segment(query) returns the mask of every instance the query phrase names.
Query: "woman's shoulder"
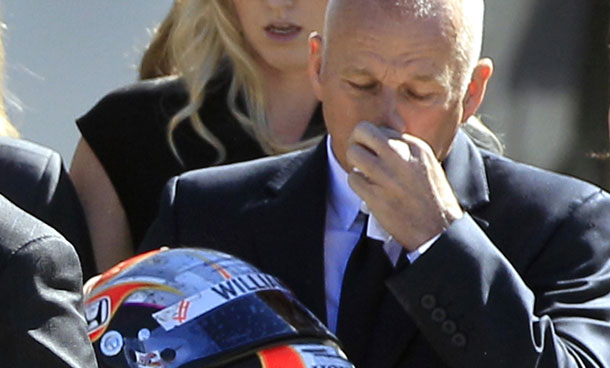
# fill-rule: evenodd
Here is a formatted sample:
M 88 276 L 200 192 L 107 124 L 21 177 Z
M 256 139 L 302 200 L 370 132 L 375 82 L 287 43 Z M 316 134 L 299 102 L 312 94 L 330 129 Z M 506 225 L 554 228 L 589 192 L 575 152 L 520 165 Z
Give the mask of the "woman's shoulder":
M 128 120 L 132 123 L 141 121 L 149 123 L 151 119 L 160 116 L 165 120 L 173 115 L 187 103 L 188 95 L 181 80 L 176 77 L 165 77 L 156 79 L 140 81 L 113 91 L 105 96 L 90 110 L 76 121 L 81 131 L 89 125 L 108 124 L 116 123 L 125 128 L 124 122 Z
M 144 154 L 152 154 L 149 148 L 162 146 L 166 144 L 167 127 L 172 117 L 183 107 L 187 104 L 187 93 L 181 80 L 175 77 L 166 77 L 157 79 L 141 81 L 111 92 L 105 96 L 88 112 L 75 121 L 83 138 L 96 154 L 104 166 L 109 162 L 114 162 L 122 157 L 134 158 Z
M 118 100 L 120 101 L 124 99 L 139 101 L 140 100 L 145 101 L 158 100 L 168 98 L 176 98 L 187 99 L 187 93 L 182 79 L 177 76 L 168 76 L 158 78 L 138 81 L 129 85 L 119 88 L 111 92 L 103 98 L 100 102 Z

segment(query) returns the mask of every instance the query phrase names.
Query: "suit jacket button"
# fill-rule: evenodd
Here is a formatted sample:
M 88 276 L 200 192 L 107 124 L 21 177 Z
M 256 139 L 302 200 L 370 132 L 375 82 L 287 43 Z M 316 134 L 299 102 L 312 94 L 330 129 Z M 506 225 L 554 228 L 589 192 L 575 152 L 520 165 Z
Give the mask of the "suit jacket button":
M 424 309 L 429 310 L 433 309 L 436 305 L 436 300 L 434 296 L 430 294 L 425 294 L 421 299 L 421 305 Z
M 456 323 L 450 320 L 447 320 L 443 322 L 441 326 L 441 330 L 446 334 L 450 335 L 456 332 L 457 328 Z
M 431 316 L 433 321 L 439 323 L 445 320 L 446 318 L 446 313 L 444 309 L 440 308 L 436 308 L 432 311 Z
M 464 334 L 460 333 L 456 333 L 456 334 L 452 336 L 451 340 L 452 344 L 456 346 L 457 347 L 464 347 L 466 344 L 466 338 Z

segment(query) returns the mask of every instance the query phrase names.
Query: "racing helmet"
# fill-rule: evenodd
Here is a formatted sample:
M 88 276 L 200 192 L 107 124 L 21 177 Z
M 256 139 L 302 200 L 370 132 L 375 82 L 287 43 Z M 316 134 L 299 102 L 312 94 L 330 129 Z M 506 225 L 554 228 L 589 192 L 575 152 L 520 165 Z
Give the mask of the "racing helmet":
M 277 368 L 333 366 L 339 368 L 354 368 L 339 347 L 338 341 L 313 314 L 302 305 L 280 280 L 233 256 L 215 250 L 187 248 L 169 249 L 165 248 L 139 255 L 120 263 L 103 274 L 88 287 L 85 293 L 85 315 L 88 325 L 88 333 L 101 368 L 145 368 L 256 367 Z

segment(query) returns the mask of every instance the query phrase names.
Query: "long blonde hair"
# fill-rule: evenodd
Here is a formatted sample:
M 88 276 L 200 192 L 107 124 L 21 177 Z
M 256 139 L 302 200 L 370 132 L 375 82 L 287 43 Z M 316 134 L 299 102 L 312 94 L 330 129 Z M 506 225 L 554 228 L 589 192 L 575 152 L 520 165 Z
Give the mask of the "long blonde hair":
M 223 144 L 204 124 L 205 116 L 200 117 L 198 111 L 205 98 L 205 89 L 209 81 L 224 67 L 229 66 L 232 72 L 232 78 L 226 100 L 228 108 L 246 132 L 255 137 L 263 149 L 268 154 L 280 153 L 309 146 L 317 141 L 318 137 L 306 140 L 290 145 L 280 143 L 273 136 L 266 117 L 264 83 L 258 66 L 252 57 L 252 49 L 244 39 L 232 0 L 176 0 L 169 14 L 159 27 L 143 60 L 140 72 L 142 77 L 142 67 L 146 61 L 145 76 L 155 75 L 149 71 L 159 71 L 180 76 L 185 84 L 189 97 L 188 104 L 173 116 L 168 127 L 168 141 L 176 157 L 181 160 L 173 138 L 173 133 L 179 124 L 189 118 L 194 131 L 216 149 L 218 154 L 216 163 L 222 163 L 226 157 L 226 151 Z M 243 98 L 246 110 L 242 112 L 238 106 L 238 98 Z M 151 62 L 154 54 L 159 58 Z M 150 51 L 151 57 L 146 56 Z
M 176 0 L 173 4 L 168 14 L 162 22 L 158 25 L 154 31 L 153 36 L 144 53 L 140 62 L 139 71 L 139 79 L 144 80 L 173 75 L 177 73 L 175 68 L 169 55 L 168 46 L 168 42 L 169 34 L 175 23 L 177 15 L 178 7 L 182 1 Z
M 0 136 L 19 137 L 19 134 L 17 130 L 10 122 L 6 113 L 4 101 L 3 85 L 4 55 L 4 51 L 1 34 L 0 36 Z

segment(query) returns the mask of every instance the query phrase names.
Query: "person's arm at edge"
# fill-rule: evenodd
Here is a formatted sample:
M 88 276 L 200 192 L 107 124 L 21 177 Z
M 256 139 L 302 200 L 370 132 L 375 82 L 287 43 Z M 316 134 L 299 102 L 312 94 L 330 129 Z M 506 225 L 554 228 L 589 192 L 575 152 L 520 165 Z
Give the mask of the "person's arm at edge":
M 61 157 L 57 152 L 51 151 L 47 161 L 44 174 L 39 183 L 37 192 L 44 196 L 38 203 L 42 204 L 39 210 L 42 219 L 57 230 L 74 246 L 79 256 L 84 277 L 89 278 L 97 273 L 90 237 L 83 209 L 73 184 L 68 174 Z
M 123 208 L 117 193 L 103 167 L 97 157 L 85 140 L 81 138 L 75 152 L 70 170 L 70 176 L 82 205 L 90 232 L 93 251 L 98 271 L 102 272 L 133 255 L 133 248 L 129 226 L 124 208 Z
M 0 366 L 31 367 L 43 365 L 49 367 L 95 368 L 97 366 L 93 351 L 87 335 L 87 325 L 83 316 L 82 293 L 81 295 L 82 279 L 78 258 L 72 246 L 59 236 L 43 236 L 26 244 L 13 254 L 0 274 L 0 290 L 5 298 L 7 311 L 2 314 L 3 335 L 7 336 L 15 348 L 15 361 L 7 362 L 3 359 L 4 354 L 0 354 Z

